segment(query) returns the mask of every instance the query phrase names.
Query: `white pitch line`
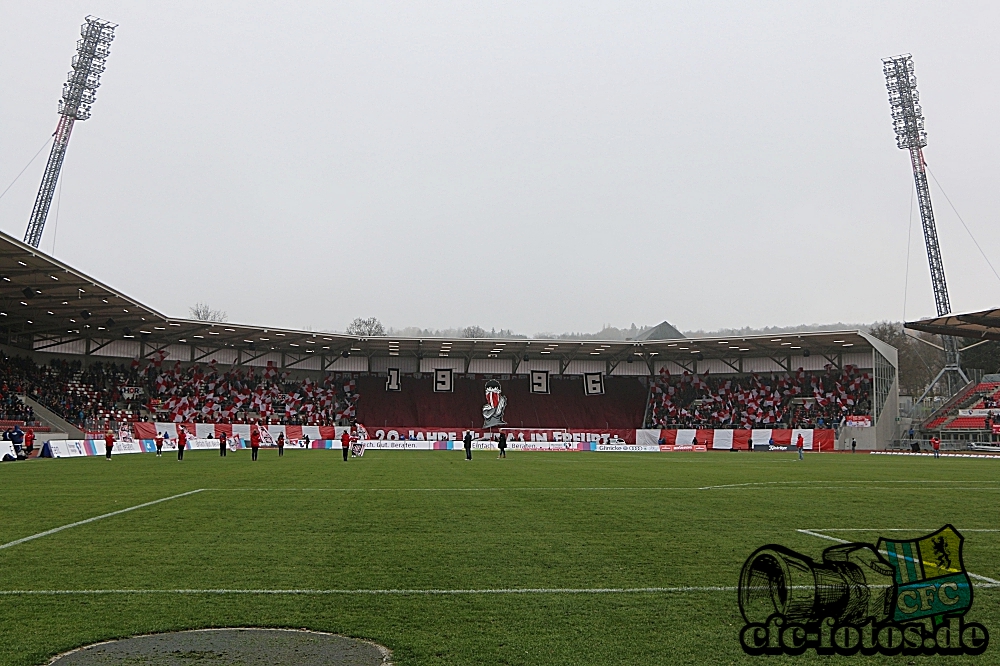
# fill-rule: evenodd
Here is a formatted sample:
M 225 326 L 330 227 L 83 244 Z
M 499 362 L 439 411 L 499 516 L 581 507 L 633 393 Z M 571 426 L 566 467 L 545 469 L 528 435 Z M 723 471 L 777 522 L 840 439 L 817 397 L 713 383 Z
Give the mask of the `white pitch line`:
M 852 542 L 823 534 L 818 531 L 802 529 L 798 529 L 795 531 L 819 538 L 828 540 L 843 544 Z M 989 585 L 985 586 L 977 586 L 980 587 L 985 587 L 1000 586 L 1000 581 L 981 575 L 966 571 L 966 574 L 972 578 L 983 581 Z M 892 529 L 886 529 L 884 530 L 871 530 L 874 531 L 900 531 Z M 883 549 L 880 553 L 888 555 Z
M 694 487 L 493 487 L 471 488 L 259 488 L 239 487 L 237 488 L 207 488 L 203 490 L 215 492 L 233 491 L 246 492 L 390 492 L 489 492 L 512 491 L 675 491 L 698 490 Z
M 33 535 L 19 539 L 0 545 L 0 550 L 8 548 L 36 539 L 43 537 L 68 529 L 125 513 L 142 508 L 190 495 L 204 491 L 204 489 L 198 489 L 159 499 L 123 509 L 93 517 L 58 527 Z
M 917 453 L 911 452 L 889 451 L 871 451 L 870 454 L 875 455 L 906 456 L 930 457 L 935 455 L 931 452 L 923 452 Z M 943 453 L 940 458 L 989 458 L 1000 459 L 1000 455 L 992 454 L 979 454 L 957 453 Z
M 696 489 L 701 490 L 724 489 L 737 488 L 742 488 L 752 486 L 770 485 L 769 481 L 760 483 L 752 482 L 750 483 L 728 484 L 700 487 Z
M 830 536 L 813 531 L 804 529 L 798 529 L 795 531 L 805 534 L 819 538 L 828 540 L 833 541 L 839 543 L 850 543 L 850 541 Z
M 65 595 L 162 594 L 197 595 L 353 595 L 357 596 L 390 595 L 404 596 L 409 595 L 441 596 L 454 595 L 506 595 L 529 594 L 643 594 L 705 592 L 734 592 L 738 588 L 731 586 L 681 586 L 677 587 L 616 588 L 518 588 L 454 589 L 239 589 L 112 589 L 90 590 L 0 590 L 0 595 L 7 596 L 30 595 L 53 596 Z
M 936 530 L 929 528 L 825 528 L 821 530 L 815 530 L 818 532 L 931 532 Z M 959 532 L 1000 532 L 1000 529 L 970 528 L 961 528 Z
M 780 488 L 786 490 L 896 490 L 896 487 L 875 485 L 828 485 L 826 486 L 802 486 L 800 487 L 788 486 Z M 967 491 L 1000 491 L 1000 486 L 964 486 L 959 485 L 955 486 L 914 488 L 909 489 L 908 492 L 921 491 L 956 490 Z

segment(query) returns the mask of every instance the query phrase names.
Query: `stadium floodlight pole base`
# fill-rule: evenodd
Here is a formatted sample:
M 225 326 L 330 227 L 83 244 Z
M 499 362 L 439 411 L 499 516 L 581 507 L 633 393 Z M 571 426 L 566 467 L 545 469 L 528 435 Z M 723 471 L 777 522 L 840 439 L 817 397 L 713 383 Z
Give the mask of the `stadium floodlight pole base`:
M 956 364 L 946 364 L 929 384 L 922 394 L 913 404 L 910 409 L 909 416 L 911 417 L 918 407 L 943 377 L 948 376 L 948 395 L 949 399 L 956 394 L 960 390 L 971 383 L 970 381 L 960 366 Z M 962 381 L 960 382 L 955 381 L 956 386 L 953 391 L 952 376 Z

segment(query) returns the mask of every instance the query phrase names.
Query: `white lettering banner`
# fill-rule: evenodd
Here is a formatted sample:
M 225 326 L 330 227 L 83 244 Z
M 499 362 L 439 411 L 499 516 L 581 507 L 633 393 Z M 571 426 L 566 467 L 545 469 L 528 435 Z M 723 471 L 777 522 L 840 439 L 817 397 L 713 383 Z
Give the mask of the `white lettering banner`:
M 638 444 L 633 445 L 627 444 L 595 444 L 593 450 L 600 452 L 660 452 L 660 448 L 658 445 Z
M 47 443 L 54 458 L 81 457 L 88 455 L 85 443 L 81 440 L 52 440 Z
M 388 440 L 363 440 L 366 449 L 385 450 L 434 450 L 434 441 Z

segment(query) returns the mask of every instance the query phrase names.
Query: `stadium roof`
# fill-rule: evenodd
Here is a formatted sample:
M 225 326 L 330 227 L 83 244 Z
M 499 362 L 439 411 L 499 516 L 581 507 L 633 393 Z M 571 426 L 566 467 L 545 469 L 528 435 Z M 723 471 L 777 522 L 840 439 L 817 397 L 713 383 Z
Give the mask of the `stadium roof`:
M 685 338 L 682 333 L 667 321 L 663 322 L 636 337 L 639 340 L 658 340 L 669 339 L 673 340 Z
M 951 314 L 939 317 L 904 323 L 906 328 L 935 334 L 984 340 L 1000 340 L 1000 309 L 991 309 L 982 311 L 964 314 Z
M 619 341 L 505 338 L 501 339 L 371 337 L 171 318 L 0 231 L 0 334 L 7 345 L 37 351 L 64 349 L 68 343 L 86 343 L 81 352 L 91 355 L 118 340 L 133 340 L 140 343 L 140 355 L 147 357 L 171 345 L 190 345 L 199 350 L 191 359 L 205 358 L 212 350 L 239 349 L 242 364 L 275 351 L 300 359 L 312 355 L 321 356 L 326 370 L 341 356 L 406 356 L 420 358 L 491 358 L 559 360 L 562 368 L 572 360 L 607 360 L 612 366 L 626 360 L 646 362 L 652 373 L 655 364 L 671 360 L 687 367 L 694 360 L 721 359 L 736 370 L 739 357 L 770 357 L 786 368 L 794 356 L 822 355 L 835 364 L 839 354 L 870 349 L 876 343 L 860 331 L 841 331 L 688 339 Z

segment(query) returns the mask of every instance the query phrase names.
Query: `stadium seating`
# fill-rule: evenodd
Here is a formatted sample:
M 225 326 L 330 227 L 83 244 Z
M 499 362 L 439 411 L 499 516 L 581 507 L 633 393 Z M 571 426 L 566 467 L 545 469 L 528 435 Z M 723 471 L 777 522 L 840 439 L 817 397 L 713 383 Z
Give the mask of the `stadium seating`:
M 984 430 L 986 426 L 985 421 L 986 421 L 985 417 L 965 416 L 967 417 L 956 417 L 944 427 L 951 429 L 961 429 Z
M 0 420 L 0 431 L 4 431 L 15 427 L 19 427 L 23 430 L 30 428 L 36 432 L 50 432 L 51 428 L 47 426 L 42 426 L 36 421 L 8 420 Z
M 0 361 L 0 416 L 19 421 L 31 421 L 33 413 L 14 396 L 24 393 L 78 427 L 89 432 L 100 432 L 114 425 L 146 418 L 173 421 L 228 423 L 257 418 L 285 425 L 330 425 L 353 418 L 357 398 L 352 378 L 341 381 L 330 376 L 321 384 L 311 380 L 290 380 L 287 373 L 279 374 L 275 368 L 237 369 L 226 372 L 217 371 L 214 365 L 162 368 L 159 361 L 150 361 L 142 371 L 137 360 L 129 366 L 98 362 L 84 368 L 80 362 L 54 360 L 48 366 L 39 366 L 30 359 L 3 357 Z M 140 396 L 125 393 L 125 386 L 141 389 Z
M 143 373 L 151 400 L 147 408 L 162 420 L 177 422 L 232 423 L 261 418 L 271 423 L 286 425 L 334 425 L 354 419 L 357 396 L 354 379 L 348 375 L 340 378 L 328 374 L 321 383 L 311 379 L 291 380 L 288 372 L 280 373 L 270 364 L 260 372 L 252 368 L 236 368 L 223 372 L 211 364 L 204 368 L 195 365 L 183 370 L 178 362 L 171 370 L 160 370 L 152 365 Z
M 826 372 L 814 373 L 802 371 L 775 375 L 732 377 L 714 377 L 685 373 L 681 376 L 672 376 L 664 370 L 650 388 L 647 427 L 674 428 L 737 428 L 783 426 L 794 428 L 832 427 L 848 416 L 871 415 L 871 376 L 850 365 L 841 370 L 828 366 Z
M 957 430 L 990 431 L 994 422 L 1000 423 L 1000 407 L 997 407 L 1000 396 L 1000 382 L 982 382 L 968 386 L 928 417 L 920 426 L 923 431 Z M 966 410 L 994 410 L 998 416 L 992 419 L 985 415 L 973 416 L 961 416 L 960 412 Z
M 550 380 L 550 394 L 531 394 L 528 378 L 516 375 L 501 381 L 503 394 L 508 398 L 505 421 L 513 427 L 536 428 L 637 428 L 642 422 L 647 388 L 636 377 L 605 377 L 605 395 L 585 397 L 582 378 L 578 376 L 553 376 Z M 360 396 L 357 409 L 357 420 L 370 428 L 387 426 L 406 427 L 482 428 L 482 408 L 485 403 L 484 380 L 483 376 L 455 375 L 452 393 L 434 393 L 432 378 L 425 374 L 418 378 L 404 376 L 401 380 L 401 391 L 387 392 L 384 377 L 361 377 L 356 380 Z
M 25 393 L 78 427 L 93 432 L 137 420 L 203 423 L 245 423 L 258 418 L 279 425 L 338 425 L 357 421 L 367 426 L 467 428 L 482 427 L 485 376 L 455 374 L 452 393 L 435 393 L 430 374 L 402 376 L 400 392 L 387 392 L 383 376 L 327 375 L 320 381 L 294 378 L 270 365 L 265 368 L 238 367 L 223 371 L 214 364 L 166 367 L 155 357 L 142 368 L 137 360 L 127 366 L 98 362 L 84 368 L 79 362 L 56 361 L 40 367 L 29 359 L 2 358 L 3 397 Z M 846 415 L 871 414 L 871 380 L 868 374 L 850 366 L 840 371 L 831 367 L 826 372 L 757 376 L 662 375 L 651 383 L 637 377 L 605 377 L 605 395 L 585 396 L 581 376 L 551 376 L 549 394 L 531 394 L 527 377 L 517 375 L 501 380 L 508 404 L 504 420 L 513 427 L 586 429 L 651 427 L 664 428 L 832 427 Z
M 936 429 L 942 425 L 948 418 L 947 416 L 940 416 L 933 419 L 926 424 L 923 428 L 930 430 Z
M 11 394 L 25 394 L 78 427 L 90 429 L 100 429 L 107 426 L 110 421 L 123 421 L 135 417 L 138 411 L 116 408 L 118 399 L 117 388 L 128 380 L 128 371 L 120 365 L 97 363 L 85 369 L 79 361 L 72 363 L 54 359 L 49 366 L 39 366 L 30 359 L 20 358 L 2 358 L 0 362 L 0 369 Z
M 2 392 L 4 393 L 0 400 L 0 426 L 7 427 L 2 424 L 19 425 L 23 425 L 35 422 L 33 410 L 30 406 L 20 402 L 12 392 Z

